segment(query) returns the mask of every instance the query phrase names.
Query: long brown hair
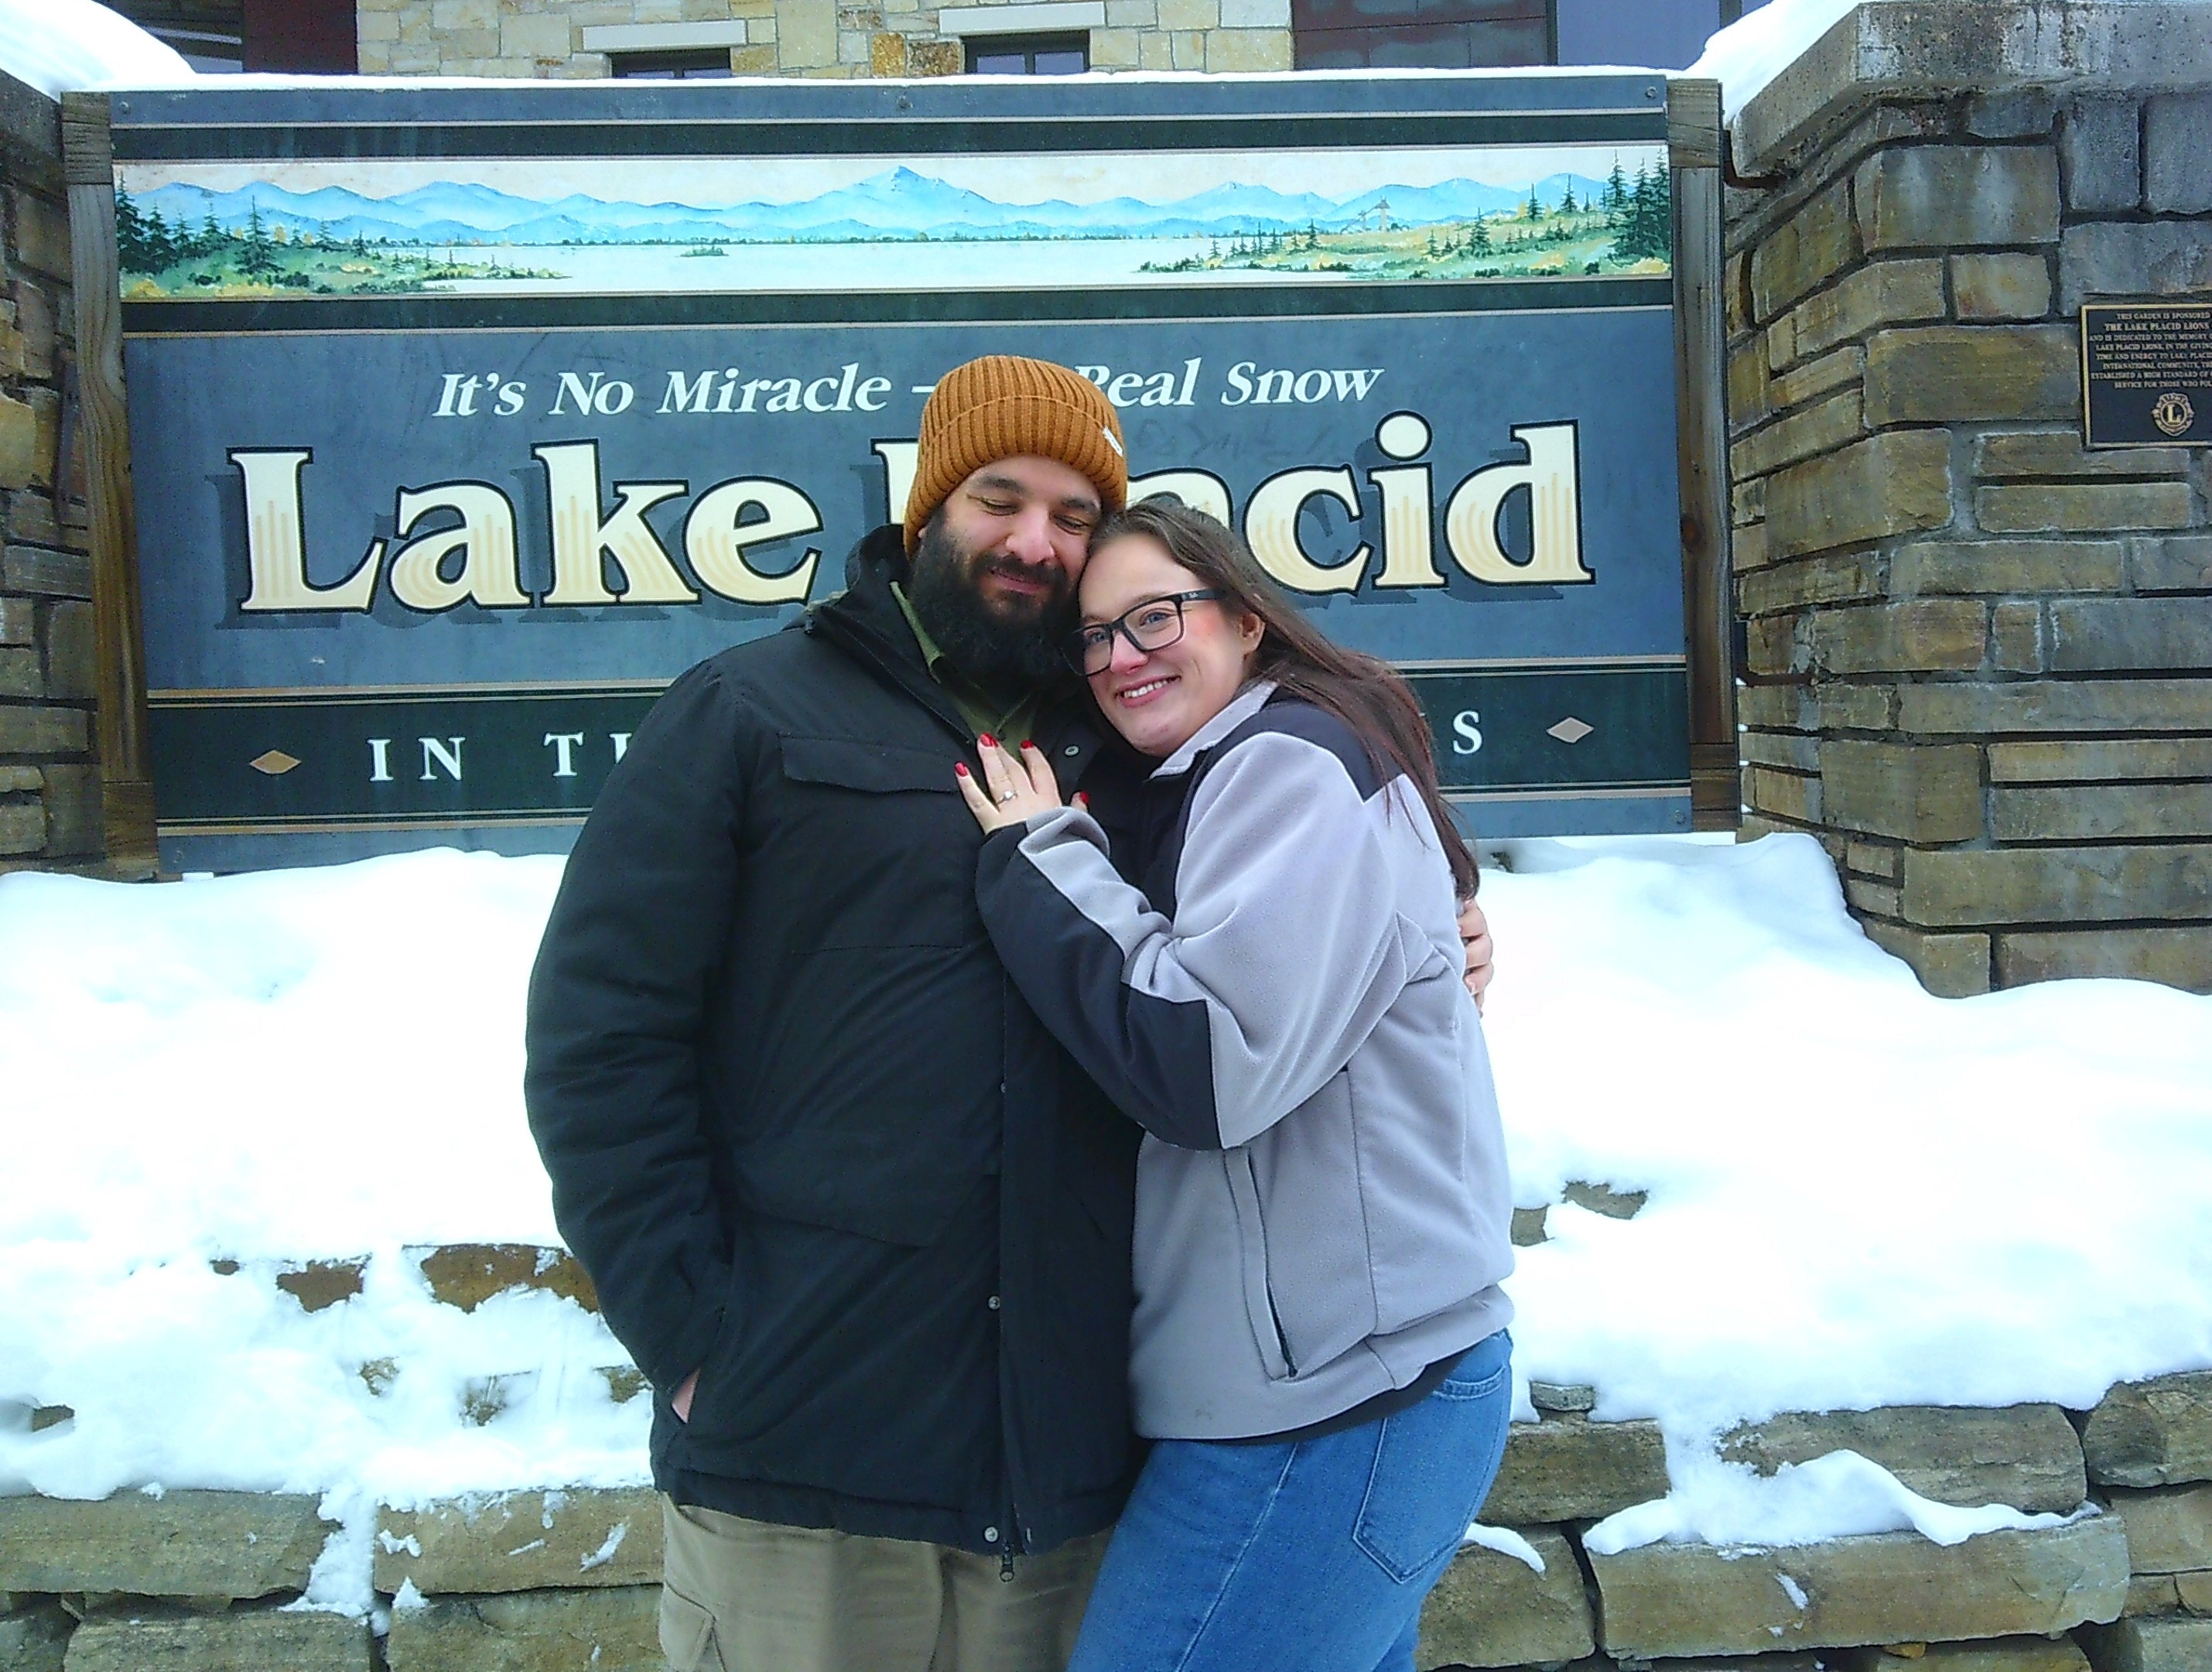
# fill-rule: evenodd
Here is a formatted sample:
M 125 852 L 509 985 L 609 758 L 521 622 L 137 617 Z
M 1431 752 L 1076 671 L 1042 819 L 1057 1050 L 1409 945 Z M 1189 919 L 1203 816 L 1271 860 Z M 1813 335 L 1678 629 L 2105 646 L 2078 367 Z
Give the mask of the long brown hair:
M 1093 536 L 1092 550 L 1122 535 L 1144 535 L 1157 541 L 1205 587 L 1221 590 L 1224 611 L 1256 616 L 1266 628 L 1254 656 L 1252 676 L 1273 680 L 1280 690 L 1333 714 L 1354 732 L 1377 771 L 1389 778 L 1403 774 L 1416 787 L 1433 822 L 1460 899 L 1474 895 L 1478 879 L 1475 860 L 1440 793 L 1429 725 L 1407 683 L 1382 660 L 1334 644 L 1310 623 L 1261 566 L 1243 539 L 1220 522 L 1171 498 L 1155 498 L 1130 505 L 1106 520 Z

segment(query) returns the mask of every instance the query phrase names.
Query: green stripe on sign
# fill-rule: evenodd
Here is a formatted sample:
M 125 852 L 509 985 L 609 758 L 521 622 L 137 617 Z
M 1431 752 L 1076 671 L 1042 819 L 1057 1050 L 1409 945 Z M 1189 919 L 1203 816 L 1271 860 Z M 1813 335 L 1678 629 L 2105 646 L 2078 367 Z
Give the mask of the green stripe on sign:
M 490 824 L 585 813 L 656 694 L 631 691 L 426 693 L 410 696 L 273 698 L 263 694 L 149 706 L 158 824 L 165 833 L 408 826 L 427 819 Z
M 530 823 L 585 814 L 656 694 L 631 689 L 331 695 L 246 693 L 154 699 L 149 714 L 158 822 L 165 834 L 248 833 Z M 1451 793 L 1592 793 L 1680 788 L 1688 783 L 1686 684 L 1680 666 L 1598 666 L 1409 670 L 1407 678 L 1430 718 L 1442 784 Z
M 1408 671 L 1407 676 L 1430 720 L 1441 783 L 1447 791 L 1510 792 L 1671 788 L 1686 786 L 1689 777 L 1686 678 L 1682 666 L 1651 666 Z

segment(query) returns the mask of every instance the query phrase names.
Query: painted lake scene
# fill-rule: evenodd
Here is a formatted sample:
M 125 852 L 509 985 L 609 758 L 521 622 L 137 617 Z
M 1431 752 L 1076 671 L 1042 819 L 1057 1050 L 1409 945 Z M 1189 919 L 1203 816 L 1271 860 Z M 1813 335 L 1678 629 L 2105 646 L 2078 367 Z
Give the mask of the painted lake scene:
M 122 293 L 131 301 L 432 295 L 563 295 L 915 290 L 1595 277 L 1668 273 L 1672 222 L 1663 145 L 1406 149 L 1363 152 L 1225 151 L 908 158 L 374 160 L 123 164 L 117 167 L 117 232 Z

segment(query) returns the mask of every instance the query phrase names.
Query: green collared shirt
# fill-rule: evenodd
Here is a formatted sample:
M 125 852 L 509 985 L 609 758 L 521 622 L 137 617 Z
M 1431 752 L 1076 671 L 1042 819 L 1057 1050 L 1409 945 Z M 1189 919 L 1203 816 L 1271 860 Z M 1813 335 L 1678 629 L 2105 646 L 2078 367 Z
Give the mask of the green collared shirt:
M 919 620 L 901 584 L 893 581 L 890 591 L 916 639 L 931 676 L 945 690 L 976 736 L 991 735 L 1012 750 L 1032 734 L 1040 702 L 1036 691 L 1024 691 L 1008 706 L 1002 694 L 991 692 L 966 678 L 954 666 Z

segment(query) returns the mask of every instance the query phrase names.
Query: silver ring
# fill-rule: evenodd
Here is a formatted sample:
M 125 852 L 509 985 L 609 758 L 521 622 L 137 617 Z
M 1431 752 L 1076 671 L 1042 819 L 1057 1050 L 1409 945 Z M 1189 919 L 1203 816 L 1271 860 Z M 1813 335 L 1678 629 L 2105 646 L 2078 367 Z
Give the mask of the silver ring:
M 1015 797 L 1016 792 L 1011 789 L 997 798 L 999 803 L 1002 805 L 1012 801 Z

